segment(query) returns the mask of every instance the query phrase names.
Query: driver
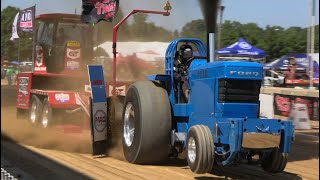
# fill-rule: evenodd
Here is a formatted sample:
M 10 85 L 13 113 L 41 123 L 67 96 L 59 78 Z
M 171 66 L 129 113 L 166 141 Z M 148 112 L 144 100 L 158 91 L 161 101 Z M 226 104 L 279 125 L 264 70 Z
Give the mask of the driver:
M 180 46 L 179 51 L 177 51 L 175 55 L 174 66 L 174 74 L 175 84 L 179 84 L 177 83 L 180 82 L 181 88 L 183 92 L 186 102 L 188 101 L 189 95 L 189 84 L 187 78 L 188 69 L 193 59 L 193 51 L 191 46 L 187 44 L 185 44 Z
M 63 46 L 64 46 L 65 41 L 66 39 L 65 30 L 62 28 L 60 28 L 58 32 L 59 32 L 57 39 L 58 40 L 56 40 L 58 45 Z

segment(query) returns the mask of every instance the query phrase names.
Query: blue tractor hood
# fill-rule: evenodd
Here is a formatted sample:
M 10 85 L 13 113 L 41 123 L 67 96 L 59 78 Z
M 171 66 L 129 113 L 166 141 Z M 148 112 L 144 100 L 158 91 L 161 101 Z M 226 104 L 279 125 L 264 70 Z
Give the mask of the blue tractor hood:
M 262 80 L 263 73 L 262 71 L 263 67 L 261 64 L 253 62 L 237 62 L 223 61 L 208 63 L 202 63 L 196 62 L 199 60 L 195 60 L 195 65 L 191 65 L 191 66 L 189 70 L 190 74 L 189 73 L 189 78 L 194 79 L 209 77 L 224 78 L 234 78 L 245 79 Z

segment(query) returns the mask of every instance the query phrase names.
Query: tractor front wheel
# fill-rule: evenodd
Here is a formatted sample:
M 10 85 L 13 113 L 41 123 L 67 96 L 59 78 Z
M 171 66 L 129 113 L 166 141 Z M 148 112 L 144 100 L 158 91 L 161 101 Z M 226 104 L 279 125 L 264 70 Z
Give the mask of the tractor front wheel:
M 262 167 L 264 171 L 271 173 L 277 173 L 282 172 L 285 168 L 287 163 L 288 155 L 287 153 L 282 153 L 278 150 L 280 149 L 276 149 L 266 157 L 264 159 L 262 162 L 261 167 Z
M 214 162 L 214 144 L 212 135 L 210 130 L 207 126 L 201 125 L 197 125 L 190 128 L 187 135 L 187 158 L 188 164 L 190 168 L 194 173 L 201 174 L 209 172 L 211 173 Z

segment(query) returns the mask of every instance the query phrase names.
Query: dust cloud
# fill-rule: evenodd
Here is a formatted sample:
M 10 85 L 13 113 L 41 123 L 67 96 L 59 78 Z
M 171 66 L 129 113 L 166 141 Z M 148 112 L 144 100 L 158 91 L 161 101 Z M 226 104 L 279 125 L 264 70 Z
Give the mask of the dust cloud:
M 34 127 L 25 119 L 19 119 L 17 120 L 15 116 L 16 112 L 15 107 L 4 107 L 2 103 L 1 110 L 1 134 L 6 136 L 18 143 L 20 143 L 44 149 L 52 149 L 70 152 L 85 153 L 90 153 L 91 149 L 90 136 L 77 137 L 77 136 L 73 137 L 65 134 L 54 129 L 42 129 L 38 127 Z
M 69 152 L 82 153 L 91 154 L 92 150 L 91 143 L 91 137 L 89 129 L 83 129 L 81 133 L 63 133 L 59 128 L 54 128 L 43 129 L 39 127 L 35 127 L 31 125 L 26 118 L 24 119 L 16 119 L 15 96 L 15 87 L 9 87 L 5 85 L 1 85 L 1 133 L 2 139 L 10 139 L 17 143 L 33 146 L 39 148 L 46 149 L 50 149 Z M 114 137 L 114 142 L 106 151 L 106 155 L 120 160 L 124 160 L 123 156 L 121 140 L 121 135 L 119 134 Z

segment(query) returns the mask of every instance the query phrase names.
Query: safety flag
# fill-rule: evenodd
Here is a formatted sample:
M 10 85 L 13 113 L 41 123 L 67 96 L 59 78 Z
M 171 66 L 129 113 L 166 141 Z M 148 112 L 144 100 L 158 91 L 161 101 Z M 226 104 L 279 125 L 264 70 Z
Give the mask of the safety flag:
M 33 31 L 34 20 L 35 14 L 35 6 L 32 6 L 32 7 L 24 9 L 25 10 L 20 11 L 19 22 L 19 29 L 24 32 L 32 33 Z
M 17 27 L 19 16 L 19 11 L 16 15 L 12 25 L 12 35 L 10 39 L 11 41 L 15 41 L 14 40 L 19 38 L 18 31 L 17 32 Z
M 89 23 L 94 24 L 99 22 L 102 20 L 112 22 L 118 10 L 119 4 L 119 0 L 82 0 L 82 7 L 83 9 L 81 17 L 81 21 L 85 23 Z

